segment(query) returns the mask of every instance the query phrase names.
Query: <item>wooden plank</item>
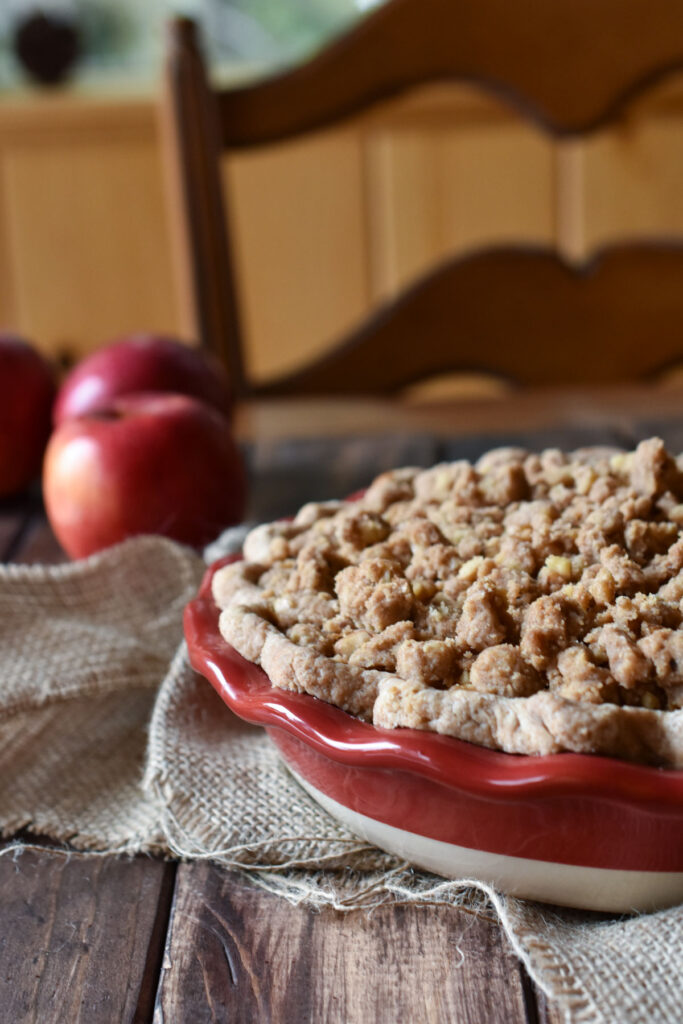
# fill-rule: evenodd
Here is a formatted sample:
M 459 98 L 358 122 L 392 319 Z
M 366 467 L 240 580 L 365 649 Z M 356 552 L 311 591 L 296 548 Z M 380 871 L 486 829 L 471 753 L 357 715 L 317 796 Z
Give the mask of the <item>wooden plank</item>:
M 107 89 L 90 90 L 86 89 L 37 90 L 29 86 L 10 90 L 5 93 L 0 111 L 0 135 L 4 143 L 37 144 L 55 140 L 83 142 L 84 138 L 99 139 L 147 140 L 154 133 L 156 121 L 155 98 L 151 91 L 125 90 L 110 80 Z
M 156 1007 L 155 1021 L 192 1020 L 194 1024 L 217 1020 L 311 1022 L 324 1021 L 373 1022 L 449 1021 L 460 1024 L 499 1020 L 512 1024 L 528 1020 L 518 961 L 502 938 L 496 924 L 449 907 L 388 906 L 369 913 L 356 911 L 345 914 L 294 907 L 244 881 L 240 876 L 205 863 L 182 864 L 178 870 L 175 900 Z
M 609 130 L 599 132 L 583 144 L 581 193 L 583 198 L 576 210 L 577 230 L 584 235 L 586 252 L 626 239 L 641 239 L 681 238 L 683 234 L 683 196 L 680 184 L 683 177 L 683 138 L 680 116 L 655 116 L 645 106 Z
M 582 138 L 572 138 L 558 141 L 555 147 L 555 243 L 558 251 L 568 263 L 578 264 L 588 256 L 585 235 L 586 231 L 585 218 L 585 185 L 584 176 L 585 146 Z
M 144 330 L 174 332 L 177 325 L 158 147 L 152 119 L 147 137 L 140 138 L 137 122 L 129 136 L 125 132 L 127 112 L 124 104 L 120 112 L 120 134 L 87 134 L 87 118 L 81 137 L 36 131 L 35 135 L 4 139 L 0 145 L 0 217 L 4 262 L 8 270 L 10 295 L 4 298 L 17 329 L 33 339 L 45 352 L 75 358 L 117 335 Z
M 44 849 L 0 856 L 0 903 L 4 911 L 0 942 L 0 1003 L 3 1019 L 18 1024 L 38 1021 L 45 1023 L 148 1020 L 173 882 L 173 866 L 146 858 L 132 859 L 63 857 Z
M 145 857 L 132 859 L 68 856 L 44 848 L 0 855 L 0 905 L 4 914 L 0 940 L 0 1016 L 15 1023 L 39 1021 L 43 1024 L 100 1020 L 145 1022 L 151 1019 L 172 896 L 175 866 Z M 6 534 L 11 540 L 6 551 L 17 562 L 56 563 L 66 558 L 34 500 L 17 503 L 28 511 L 0 517 L 0 549 Z
M 323 48 L 307 63 L 219 96 L 224 147 L 258 145 L 327 124 L 424 81 L 446 78 L 487 83 L 554 132 L 586 131 L 611 118 L 622 103 L 682 63 L 683 11 L 664 0 L 646 5 L 631 3 L 625 11 L 623 0 L 604 0 L 598 6 L 590 0 L 558 0 L 550 5 L 523 0 L 512 6 L 505 0 L 485 0 L 476 4 L 454 4 L 447 0 L 424 0 L 382 5 L 352 29 Z M 176 43 L 194 38 L 185 20 L 175 30 Z
M 242 296 L 247 365 L 257 379 L 285 372 L 320 353 L 365 316 L 370 304 L 363 182 L 363 152 L 360 131 L 340 130 L 252 154 L 232 156 L 224 167 L 224 178 L 230 194 L 236 262 Z
M 494 249 L 455 258 L 441 265 L 369 321 L 344 342 L 306 369 L 253 390 L 265 396 L 355 394 L 399 394 L 410 384 L 449 372 L 490 373 L 525 386 L 554 385 L 571 386 L 650 378 L 681 361 L 680 326 L 682 315 L 683 246 L 673 243 L 655 247 L 639 243 L 605 250 L 588 269 L 571 268 L 549 248 Z M 614 338 L 619 340 L 619 359 L 615 361 Z
M 553 144 L 524 122 L 511 116 L 499 123 L 457 123 L 403 128 L 396 124 L 367 134 L 369 195 L 368 210 L 374 300 L 387 299 L 441 261 L 461 252 L 502 244 L 551 243 L 554 232 Z
M 607 387 L 539 388 L 510 392 L 499 397 L 472 396 L 465 400 L 452 399 L 429 404 L 375 398 L 359 399 L 282 399 L 247 402 L 238 407 L 235 422 L 236 433 L 240 439 L 275 442 L 279 439 L 339 437 L 363 433 L 367 438 L 411 433 L 441 437 L 463 437 L 479 434 L 499 435 L 514 431 L 544 432 L 552 428 L 578 424 L 586 427 L 627 428 L 641 420 L 678 423 L 683 409 L 683 394 L 680 383 L 672 390 L 641 385 L 622 385 Z

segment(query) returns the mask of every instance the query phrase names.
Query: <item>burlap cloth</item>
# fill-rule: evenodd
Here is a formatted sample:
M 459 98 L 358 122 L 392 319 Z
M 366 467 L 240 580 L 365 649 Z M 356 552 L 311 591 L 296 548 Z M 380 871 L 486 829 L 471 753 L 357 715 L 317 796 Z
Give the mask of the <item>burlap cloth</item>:
M 186 858 L 206 858 L 251 872 L 256 881 L 294 901 L 349 909 L 394 900 L 493 906 L 509 938 L 536 983 L 563 1007 L 568 1021 L 665 1023 L 682 1020 L 683 1012 L 683 907 L 643 916 L 617 919 L 550 908 L 513 899 L 471 881 L 449 882 L 411 870 L 353 837 L 316 806 L 286 772 L 264 733 L 241 723 L 225 708 L 208 684 L 191 672 L 182 640 L 181 609 L 195 592 L 204 567 L 197 555 L 163 539 L 141 538 L 80 563 L 56 567 L 0 566 L 0 828 L 5 836 L 25 828 L 84 851 L 155 852 Z M 223 539 L 222 550 L 240 542 L 239 530 Z

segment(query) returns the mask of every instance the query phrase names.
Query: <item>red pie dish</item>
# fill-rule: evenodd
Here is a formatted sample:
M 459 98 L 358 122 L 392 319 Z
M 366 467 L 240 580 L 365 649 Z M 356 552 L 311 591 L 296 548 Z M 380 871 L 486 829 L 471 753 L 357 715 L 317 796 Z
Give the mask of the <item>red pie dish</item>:
M 222 638 L 218 626 L 219 611 L 210 593 L 213 574 L 235 557 L 219 560 L 206 573 L 198 597 L 186 607 L 184 625 L 192 667 L 206 677 L 229 708 L 243 719 L 265 728 L 290 770 L 311 796 L 355 834 L 420 867 L 446 877 L 482 880 L 516 896 L 601 911 L 643 911 L 672 905 L 683 900 L 683 772 L 633 764 L 611 758 L 569 753 L 534 757 L 501 753 L 445 736 L 409 729 L 381 730 L 311 696 L 274 688 L 261 668 L 245 660 Z

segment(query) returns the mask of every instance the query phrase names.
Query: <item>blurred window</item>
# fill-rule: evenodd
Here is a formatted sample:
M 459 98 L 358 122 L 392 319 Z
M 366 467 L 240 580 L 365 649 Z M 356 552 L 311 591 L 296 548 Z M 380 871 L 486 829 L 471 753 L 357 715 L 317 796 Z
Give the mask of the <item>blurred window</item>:
M 30 77 L 16 54 L 15 37 L 20 25 L 39 13 L 76 25 L 80 40 L 80 54 L 70 76 L 77 81 L 124 78 L 131 82 L 149 80 L 156 76 L 164 47 L 163 24 L 172 13 L 188 14 L 200 22 L 209 58 L 214 69 L 241 77 L 294 63 L 312 53 L 381 0 L 183 0 L 39 0 L 3 0 L 0 4 L 0 88 L 23 85 Z

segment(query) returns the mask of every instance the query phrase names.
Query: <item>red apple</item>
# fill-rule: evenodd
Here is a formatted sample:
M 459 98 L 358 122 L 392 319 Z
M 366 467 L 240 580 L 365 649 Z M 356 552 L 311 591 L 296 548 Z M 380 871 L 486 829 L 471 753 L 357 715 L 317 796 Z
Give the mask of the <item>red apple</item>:
M 144 392 L 175 392 L 199 398 L 228 416 L 231 409 L 231 394 L 227 375 L 219 361 L 209 354 L 167 337 L 142 334 L 110 343 L 84 359 L 67 375 L 60 389 L 54 409 L 53 420 L 55 427 L 65 421 L 106 405 L 114 398 L 126 394 Z
M 139 533 L 158 533 L 198 547 L 215 538 L 222 528 L 239 521 L 243 514 L 246 488 L 243 465 L 226 419 L 209 406 L 188 395 L 147 393 L 116 398 L 105 408 L 60 424 L 50 439 L 44 463 L 43 488 L 46 511 L 57 538 L 71 557 L 82 557 Z
M 14 335 L 0 333 L 0 496 L 6 496 L 23 490 L 40 472 L 41 463 L 50 430 L 51 411 L 55 392 L 53 372 L 47 361 L 25 341 Z

